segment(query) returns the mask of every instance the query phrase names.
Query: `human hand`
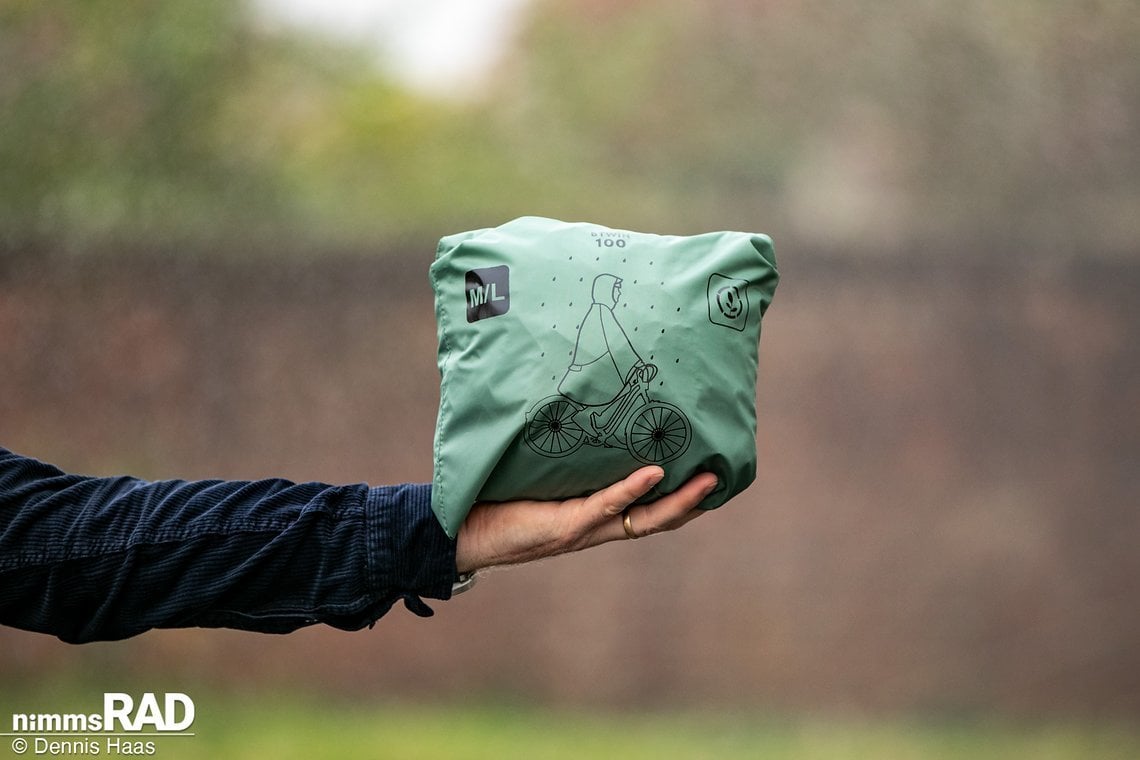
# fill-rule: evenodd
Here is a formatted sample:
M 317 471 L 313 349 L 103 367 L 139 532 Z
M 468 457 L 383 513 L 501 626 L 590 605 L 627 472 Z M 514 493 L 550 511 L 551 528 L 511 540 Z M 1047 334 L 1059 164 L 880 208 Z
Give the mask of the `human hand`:
M 630 507 L 633 502 L 646 493 L 664 477 L 664 471 L 659 466 L 646 466 L 616 483 L 589 496 L 559 501 L 524 500 L 498 503 L 480 502 L 473 507 L 457 534 L 456 569 L 462 574 L 493 565 L 517 564 L 584 549 L 614 540 L 629 539 L 623 523 L 624 512 L 629 508 L 629 523 L 637 537 L 677 529 L 705 512 L 696 505 L 717 486 L 717 478 L 711 473 L 699 473 L 675 491 L 652 502 Z

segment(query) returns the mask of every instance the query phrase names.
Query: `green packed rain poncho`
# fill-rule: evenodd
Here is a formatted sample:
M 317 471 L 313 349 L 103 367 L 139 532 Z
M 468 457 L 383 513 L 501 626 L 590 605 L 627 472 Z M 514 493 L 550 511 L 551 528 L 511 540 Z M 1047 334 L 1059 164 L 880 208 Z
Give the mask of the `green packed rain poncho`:
M 717 507 L 752 483 L 756 472 L 756 382 L 760 326 L 779 279 L 770 238 L 756 233 L 718 232 L 692 236 L 667 236 L 611 229 L 599 225 L 526 217 L 492 228 L 443 237 L 429 275 L 435 295 L 441 379 L 441 398 L 435 440 L 432 506 L 448 534 L 454 536 L 476 500 L 559 499 L 587 494 L 619 480 L 644 464 L 660 464 L 667 473 L 646 500 L 671 492 L 699 471 L 712 471 L 719 485 L 699 506 Z

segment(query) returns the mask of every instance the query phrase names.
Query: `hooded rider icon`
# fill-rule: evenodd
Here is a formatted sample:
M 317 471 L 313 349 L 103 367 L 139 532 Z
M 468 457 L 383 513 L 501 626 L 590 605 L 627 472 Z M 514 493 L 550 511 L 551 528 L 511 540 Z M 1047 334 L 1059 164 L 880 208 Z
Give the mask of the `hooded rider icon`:
M 605 273 L 597 276 L 592 284 L 592 304 L 582 320 L 570 365 L 558 386 L 559 393 L 583 406 L 596 407 L 610 403 L 622 392 L 632 369 L 644 363 L 619 323 L 613 311 L 620 298 L 622 280 L 614 275 Z

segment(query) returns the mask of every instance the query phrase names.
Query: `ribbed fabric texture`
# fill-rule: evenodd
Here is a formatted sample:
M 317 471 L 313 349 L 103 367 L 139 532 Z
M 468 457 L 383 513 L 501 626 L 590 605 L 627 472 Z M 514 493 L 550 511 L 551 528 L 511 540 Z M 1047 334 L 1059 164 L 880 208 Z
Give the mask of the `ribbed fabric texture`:
M 55 635 L 67 642 L 122 639 L 156 627 L 224 627 L 281 634 L 317 622 L 352 631 L 372 624 L 401 597 L 416 615 L 432 614 L 421 598 L 448 599 L 455 578 L 455 543 L 446 536 L 430 509 L 430 486 L 424 484 L 381 487 L 296 483 L 280 479 L 249 481 L 144 481 L 127 477 L 104 478 L 65 474 L 56 467 L 0 449 L 0 623 Z

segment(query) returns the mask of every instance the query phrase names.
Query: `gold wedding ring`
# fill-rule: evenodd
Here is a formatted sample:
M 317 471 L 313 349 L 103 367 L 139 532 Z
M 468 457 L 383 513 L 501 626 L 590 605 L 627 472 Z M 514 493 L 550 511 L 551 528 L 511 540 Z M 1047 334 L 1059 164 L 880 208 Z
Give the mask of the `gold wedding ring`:
M 622 522 L 625 533 L 629 539 L 634 540 L 639 538 L 638 534 L 634 531 L 631 520 L 631 512 L 627 509 L 624 513 L 623 521 Z

